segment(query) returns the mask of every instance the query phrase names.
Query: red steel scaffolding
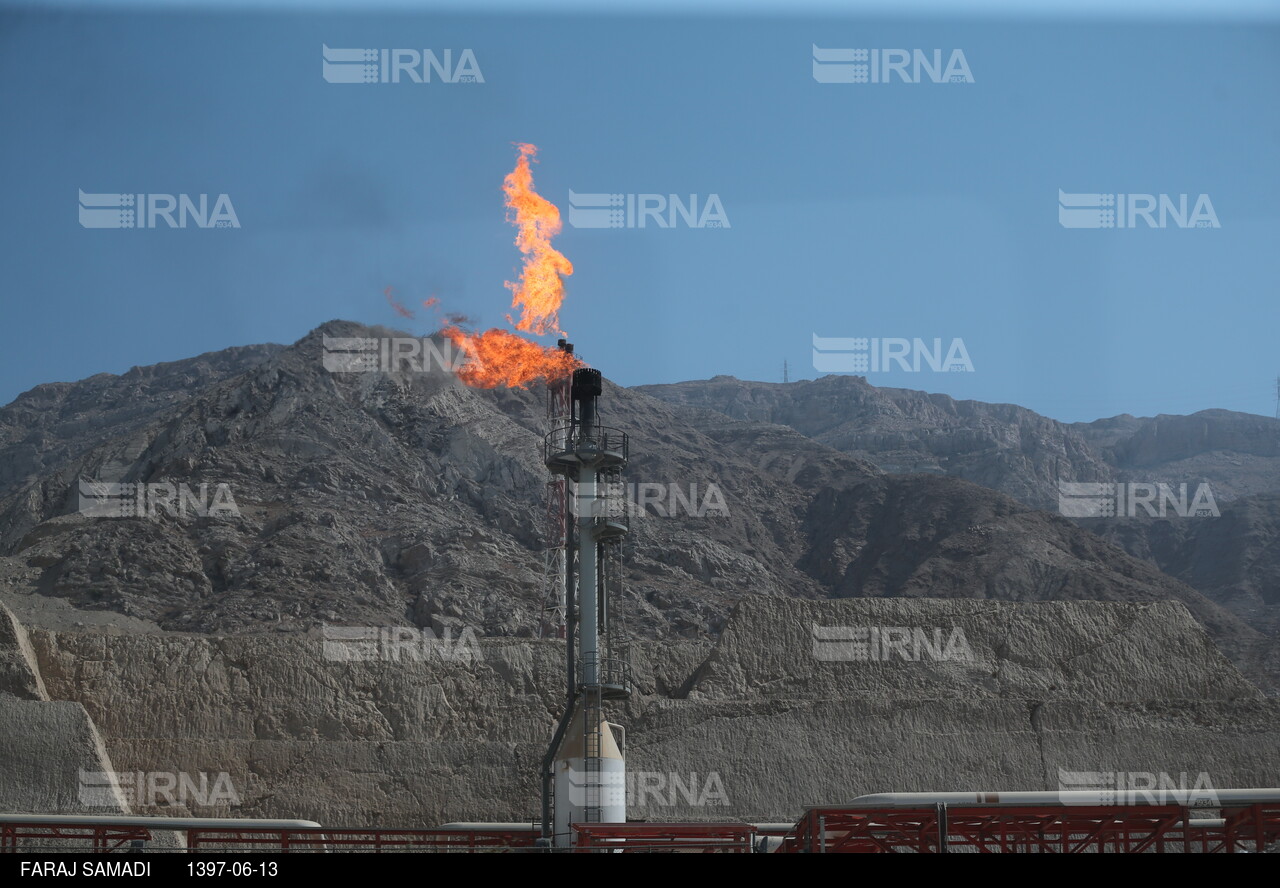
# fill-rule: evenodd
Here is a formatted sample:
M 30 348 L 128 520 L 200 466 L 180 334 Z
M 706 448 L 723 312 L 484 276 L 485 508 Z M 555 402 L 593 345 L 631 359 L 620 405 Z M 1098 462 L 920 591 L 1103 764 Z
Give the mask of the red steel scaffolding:
M 1280 803 L 1224 808 L 1220 818 L 1197 818 L 1198 809 L 1181 806 L 1039 806 L 1033 807 L 941 806 L 883 809 L 811 808 L 777 849 L 784 853 L 936 853 L 942 851 L 993 853 L 1095 853 L 1188 852 L 1213 853 L 1260 852 L 1280 840 Z
M 935 806 L 911 808 L 813 808 L 782 837 L 747 823 L 680 822 L 576 823 L 574 850 L 582 852 L 749 853 L 763 849 L 762 836 L 771 835 L 779 853 L 936 853 L 940 851 L 990 853 L 1140 853 L 1144 852 L 1213 853 L 1261 852 L 1280 842 L 1280 802 L 1224 807 L 1217 818 L 1196 817 L 1198 809 L 1181 806 Z M 191 852 L 443 852 L 464 853 L 539 852 L 536 829 L 349 829 L 322 827 L 248 828 L 218 826 L 178 829 Z M 126 850 L 132 843 L 153 841 L 153 831 L 148 827 L 95 824 L 89 821 L 81 823 L 0 822 L 0 852 L 51 850 L 110 852 Z

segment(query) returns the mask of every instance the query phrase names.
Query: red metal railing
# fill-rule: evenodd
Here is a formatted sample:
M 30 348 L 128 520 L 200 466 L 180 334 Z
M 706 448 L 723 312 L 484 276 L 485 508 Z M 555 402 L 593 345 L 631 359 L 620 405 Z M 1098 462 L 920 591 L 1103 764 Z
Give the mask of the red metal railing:
M 1257 804 L 1223 810 L 1220 818 L 1198 821 L 1191 816 L 1200 811 L 1182 806 L 1138 806 L 950 807 L 943 813 L 945 828 L 940 830 L 938 809 L 933 807 L 905 809 L 860 809 L 812 808 L 783 841 L 779 851 L 786 853 L 937 853 L 945 842 L 946 850 L 992 853 L 1175 852 L 1230 853 L 1247 850 L 1262 851 L 1280 839 L 1280 804 Z
M 150 831 L 143 827 L 106 826 L 95 824 L 63 824 L 5 823 L 0 825 L 0 853 L 22 850 L 83 850 L 99 853 L 116 851 L 135 840 L 149 841 L 152 837 Z
M 321 827 L 283 830 L 242 830 L 234 828 L 199 828 L 186 831 L 188 848 L 194 851 L 242 850 L 266 852 L 280 851 L 367 852 L 395 852 L 418 851 L 475 853 L 526 849 L 534 846 L 538 833 L 527 831 L 477 830 L 351 829 Z
M 537 833 L 527 831 L 479 830 L 344 829 L 324 828 L 259 829 L 230 827 L 202 828 L 166 830 L 185 835 L 187 850 L 207 852 L 232 851 L 272 852 L 389 852 L 422 851 L 471 853 L 489 851 L 526 850 L 535 844 Z M 87 823 L 86 824 L 0 823 L 0 852 L 43 850 L 109 852 L 121 849 L 134 840 L 152 841 L 152 831 L 144 827 L 126 827 Z
M 751 824 L 690 822 L 647 823 L 576 823 L 572 825 L 575 835 L 574 850 L 584 852 L 603 850 L 631 852 L 701 853 L 752 853 L 757 830 Z
M 1088 806 L 968 807 L 889 809 L 813 808 L 782 838 L 780 853 L 934 853 L 944 850 L 986 853 L 1182 852 L 1227 853 L 1264 850 L 1280 841 L 1280 802 L 1224 808 L 1219 818 L 1195 820 L 1196 809 L 1179 806 Z M 191 851 L 324 852 L 422 852 L 488 853 L 535 851 L 537 831 L 492 829 L 451 830 L 304 828 L 244 828 L 219 826 L 179 829 Z M 762 831 L 747 823 L 574 823 L 574 850 L 584 852 L 751 853 Z M 153 830 L 143 827 L 68 822 L 56 824 L 15 822 L 0 824 L 0 852 L 35 850 L 119 851 L 135 840 L 151 842 Z

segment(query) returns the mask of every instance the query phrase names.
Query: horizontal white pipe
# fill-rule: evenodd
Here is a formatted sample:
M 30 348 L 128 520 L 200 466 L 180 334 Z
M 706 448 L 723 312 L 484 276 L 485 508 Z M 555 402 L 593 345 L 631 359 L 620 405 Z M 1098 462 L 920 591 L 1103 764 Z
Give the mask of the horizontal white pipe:
M 958 807 L 1016 807 L 1029 806 L 1188 805 L 1205 808 L 1261 803 L 1280 803 L 1280 788 L 1213 789 L 1209 788 L 1193 789 L 1156 788 L 1148 789 L 1124 788 L 1115 790 L 1022 791 L 1006 792 L 933 792 L 881 793 L 859 796 L 842 808 L 905 808 L 930 807 L 939 804 Z
M 321 824 L 306 820 L 255 819 L 249 818 L 175 818 L 119 815 L 96 815 L 0 814 L 0 823 L 19 823 L 39 825 L 59 825 L 80 824 L 100 826 L 138 826 L 156 829 L 174 830 L 207 828 L 214 829 L 240 828 L 247 830 L 285 830 L 301 828 L 319 828 Z

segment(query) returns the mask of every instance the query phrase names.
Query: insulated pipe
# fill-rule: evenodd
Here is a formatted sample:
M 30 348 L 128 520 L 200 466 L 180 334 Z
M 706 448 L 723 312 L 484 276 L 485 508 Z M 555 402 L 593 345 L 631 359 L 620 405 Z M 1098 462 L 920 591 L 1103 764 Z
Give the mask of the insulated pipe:
M 541 834 L 547 842 L 553 839 L 552 830 L 553 768 L 565 734 L 575 715 L 577 699 L 576 674 L 576 634 L 577 614 L 573 595 L 574 583 L 572 562 L 567 553 L 573 552 L 575 528 L 571 519 L 566 496 L 561 513 L 556 518 L 561 523 L 560 532 L 564 534 L 565 547 L 559 558 L 561 588 L 560 593 L 564 607 L 565 631 L 566 704 L 542 763 L 541 784 Z M 552 398 L 563 397 L 572 415 L 572 376 L 559 380 L 560 391 L 550 393 Z M 563 449 L 569 445 L 568 429 L 553 430 L 557 447 Z M 556 343 L 561 351 L 572 355 L 575 347 L 563 338 Z
M 576 713 L 576 696 L 571 694 L 566 704 L 565 710 L 558 723 L 552 740 L 542 762 L 542 784 L 541 831 L 542 836 L 550 841 L 553 837 L 552 810 L 552 791 L 554 776 L 554 766 L 566 732 Z M 573 668 L 571 663 L 570 669 L 571 673 Z
M 79 825 L 141 827 L 164 830 L 213 829 L 235 829 L 281 831 L 320 828 L 322 824 L 307 820 L 235 818 L 183 818 L 116 815 L 94 815 L 0 814 L 0 823 L 17 823 L 37 825 Z
M 564 570 L 562 591 L 565 608 L 566 674 L 566 699 L 570 707 L 576 698 L 577 690 L 576 678 L 578 613 L 573 593 L 576 581 L 572 561 L 569 555 L 575 545 L 576 526 L 568 514 L 568 500 L 566 495 L 566 514 L 561 516 L 564 526 L 566 546 L 561 558 Z
M 597 491 L 597 473 L 593 465 L 580 469 L 577 494 L 578 512 L 578 542 L 579 568 L 578 572 L 579 640 L 583 669 L 582 682 L 585 687 L 598 685 L 599 634 L 597 545 L 594 532 L 595 510 Z
M 554 765 L 566 732 L 575 715 L 577 700 L 576 669 L 577 649 L 576 635 L 578 616 L 573 593 L 574 583 L 572 562 L 567 553 L 572 551 L 576 529 L 567 512 L 568 497 L 565 498 L 566 512 L 559 516 L 566 538 L 565 554 L 561 556 L 564 573 L 562 590 L 565 607 L 565 644 L 566 700 L 564 710 L 557 724 L 553 737 L 542 762 L 541 781 L 542 785 L 541 824 L 542 836 L 549 841 L 553 839 L 552 806 L 553 795 Z
M 983 792 L 928 792 L 882 793 L 859 796 L 841 808 L 910 808 L 931 807 L 941 804 L 956 807 L 1090 806 L 1113 805 L 1187 805 L 1206 808 L 1227 807 L 1260 803 L 1280 803 L 1280 788 L 1201 789 L 1155 788 L 1137 788 L 1049 791 Z
M 581 368 L 572 372 L 571 397 L 576 407 L 578 426 L 574 445 L 579 457 L 576 504 L 578 532 L 576 542 L 578 553 L 577 599 L 579 630 L 579 651 L 583 664 L 582 685 L 589 687 L 599 684 L 598 668 L 600 623 L 599 602 L 598 550 L 595 528 L 599 461 L 596 444 L 597 400 L 602 391 L 602 377 L 599 371 L 591 368 Z

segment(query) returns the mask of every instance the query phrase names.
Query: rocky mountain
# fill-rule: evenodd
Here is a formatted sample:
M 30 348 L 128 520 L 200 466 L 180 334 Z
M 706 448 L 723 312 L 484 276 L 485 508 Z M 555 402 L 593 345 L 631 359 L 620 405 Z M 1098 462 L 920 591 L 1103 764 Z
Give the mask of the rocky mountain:
M 1134 417 L 1126 415 L 1084 423 L 1064 424 L 1015 405 L 956 400 L 941 394 L 872 386 L 861 376 L 831 376 L 785 384 L 745 381 L 724 375 L 708 380 L 641 386 L 636 389 L 671 403 L 714 410 L 736 419 L 785 425 L 838 450 L 860 457 L 891 473 L 926 472 L 961 478 L 1005 493 L 1029 505 L 1056 511 L 1059 481 L 1207 481 L 1219 501 L 1280 492 L 1280 419 L 1222 410 L 1205 410 L 1189 416 Z
M 1252 626 L 1271 636 L 1280 631 L 1280 495 L 1258 495 L 1222 503 L 1220 517 L 1209 519 L 1151 519 L 1146 517 L 1107 519 L 1082 519 L 1080 523 L 1105 539 L 1157 565 L 1163 572 L 1179 579 L 1231 610 Z
M 864 377 L 830 376 L 786 385 L 719 378 L 637 389 L 673 404 L 699 408 L 736 419 L 782 424 L 891 473 L 925 472 L 961 478 L 1007 494 L 1036 509 L 1058 511 L 1058 481 L 1106 481 L 1208 485 L 1222 514 L 1214 520 L 1143 516 L 1080 520 L 1083 526 L 1188 585 L 1230 610 L 1269 639 L 1256 646 L 1254 656 L 1275 668 L 1279 649 L 1275 642 L 1280 620 L 1280 420 L 1222 410 L 1205 410 L 1190 416 L 1116 417 L 1088 423 L 1063 424 L 1016 406 L 954 400 L 944 395 L 870 386 Z
M 262 346 L 31 391 L 0 412 L 0 445 L 16 455 L 0 492 L 0 588 L 18 616 L 57 625 L 98 624 L 208 633 L 295 632 L 326 624 L 476 627 L 491 635 L 537 635 L 546 599 L 541 517 L 547 474 L 539 458 L 546 396 L 541 390 L 471 390 L 438 366 L 394 372 L 332 373 L 323 368 L 322 336 L 383 336 L 393 331 L 333 321 L 290 347 Z M 1269 687 L 1275 682 L 1258 671 L 1260 631 L 1148 561 L 1131 557 L 1066 519 L 1027 507 L 1000 493 L 946 475 L 892 474 L 819 438 L 850 442 L 856 423 L 817 418 L 797 429 L 755 418 L 737 419 L 608 385 L 604 421 L 626 429 L 633 443 L 627 481 L 665 492 L 634 524 L 627 544 L 625 617 L 632 632 L 648 636 L 714 637 L 732 606 L 744 598 L 961 597 L 1011 600 L 1182 601 L 1247 673 Z M 1081 434 L 1067 430 L 1052 447 L 1051 422 L 1020 409 L 930 401 L 902 407 L 918 425 L 950 414 L 957 441 L 974 416 L 994 436 L 1025 437 L 1020 451 L 1041 454 L 1058 446 L 1082 471 L 1103 470 Z M 153 517 L 105 518 L 82 515 L 86 481 L 171 486 L 179 515 L 158 506 Z M 828 384 L 873 398 L 856 380 Z M 996 453 L 973 463 L 997 467 L 1011 461 Z M 222 489 L 222 510 L 200 510 Z M 1042 473 L 1048 463 L 1027 458 L 1024 465 Z
M 122 376 L 104 373 L 73 383 L 49 383 L 31 389 L 0 410 L 0 493 L 6 493 L 51 469 L 78 458 L 99 442 L 104 429 L 116 437 L 142 428 L 161 412 L 177 407 L 191 398 L 193 393 L 241 373 L 282 350 L 278 345 L 261 345 L 232 348 L 176 362 L 133 368 Z
M 1216 498 L 1226 501 L 1280 492 L 1280 419 L 1217 409 L 1201 411 L 1188 416 L 1168 416 L 1138 419 L 1127 415 L 1072 425 L 1114 471 L 1116 480 L 1204 480 L 1211 485 Z
M 795 821 L 808 805 L 839 804 L 866 792 L 1058 790 L 1061 770 L 1123 772 L 1217 788 L 1273 784 L 1280 747 L 1280 701 L 1268 699 L 1233 669 L 1183 606 L 1172 601 L 1142 604 L 902 599 L 810 601 L 753 597 L 734 609 L 717 641 L 674 638 L 639 642 L 633 652 L 636 692 L 610 714 L 627 725 L 628 816 L 635 819 Z M 15 659 L 0 606 L 0 659 L 27 665 L 22 685 L 48 688 L 39 698 L 0 695 L 0 806 L 7 810 L 85 811 L 76 788 L 79 770 L 188 774 L 224 788 L 222 793 L 138 797 L 136 781 L 125 786 L 135 813 L 304 818 L 337 827 L 425 827 L 457 821 L 530 821 L 537 812 L 537 768 L 557 713 L 561 663 L 554 639 L 481 638 L 465 655 L 336 661 L 316 634 L 119 633 L 90 629 L 17 631 L 25 654 Z M 944 657 L 843 659 L 815 650 L 815 627 L 941 627 L 964 642 Z
M 544 390 L 471 390 L 446 371 L 330 372 L 323 367 L 323 336 L 393 336 L 395 331 L 333 321 L 290 346 L 254 346 L 28 392 L 0 412 L 0 605 L 0 681 L 0 760 L 18 765 L 0 776 L 0 801 L 11 810 L 81 810 L 74 783 L 82 769 L 228 774 L 238 792 L 235 810 L 189 806 L 195 814 L 307 817 L 334 824 L 414 826 L 456 819 L 527 819 L 536 803 L 535 766 L 558 712 L 559 642 L 540 635 L 546 601 L 542 529 Z M 845 388 L 879 408 L 885 444 L 904 456 L 887 470 L 872 439 L 839 416 L 733 413 L 694 402 L 699 383 L 683 384 L 682 395 L 606 385 L 603 421 L 630 434 L 629 483 L 664 492 L 633 520 L 626 546 L 623 616 L 635 641 L 636 694 L 625 707 L 631 767 L 695 781 L 714 773 L 725 807 L 640 798 L 633 817 L 788 819 L 808 805 L 884 789 L 1055 789 L 1058 768 L 1210 772 L 1215 785 L 1265 785 L 1274 769 L 1280 663 L 1260 621 L 1269 585 L 1257 582 L 1248 601 L 1210 599 L 1259 578 L 1271 530 L 1258 495 L 1228 501 L 1221 520 L 1154 531 L 1120 522 L 1093 529 L 936 467 L 1040 489 L 1052 452 L 1082 476 L 1111 472 L 1123 453 L 1195 460 L 1184 447 L 1135 443 L 1142 422 L 1092 437 L 1020 409 L 878 393 L 855 381 L 833 381 L 816 402 L 837 411 Z M 817 656 L 815 625 L 962 628 L 966 657 L 852 664 Z M 473 659 L 335 660 L 327 634 L 334 626 L 473 631 L 480 643 Z M 705 384 L 741 400 L 757 389 L 721 378 Z M 128 505 L 126 517 L 99 514 L 105 497 Z M 137 484 L 155 511 L 137 514 Z M 48 776 L 37 783 L 11 776 L 30 769 Z M 766 391 L 781 412 L 787 392 Z M 1202 572 L 1216 550 L 1222 569 Z

